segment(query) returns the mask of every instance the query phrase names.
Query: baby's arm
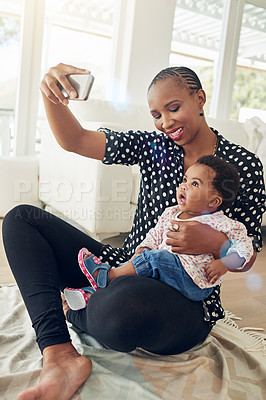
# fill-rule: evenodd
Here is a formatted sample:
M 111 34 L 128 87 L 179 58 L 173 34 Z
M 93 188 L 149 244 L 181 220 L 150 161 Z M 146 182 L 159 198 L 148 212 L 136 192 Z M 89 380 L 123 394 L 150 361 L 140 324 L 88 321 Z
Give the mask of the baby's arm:
M 231 252 L 231 253 L 219 259 L 214 260 L 210 263 L 205 268 L 208 281 L 213 284 L 214 283 L 223 275 L 228 271 L 228 268 L 235 269 L 240 267 L 244 264 L 246 260 L 244 257 L 240 257 L 237 252 Z
M 222 230 L 227 236 L 230 241 L 230 246 L 225 256 L 219 259 L 214 260 L 209 264 L 205 268 L 208 281 L 213 284 L 219 278 L 223 275 L 229 270 L 234 270 L 241 269 L 248 263 L 251 258 L 253 254 L 253 250 L 252 239 L 248 237 L 246 229 L 244 225 L 238 221 L 235 221 L 226 217 L 223 223 L 223 228 Z

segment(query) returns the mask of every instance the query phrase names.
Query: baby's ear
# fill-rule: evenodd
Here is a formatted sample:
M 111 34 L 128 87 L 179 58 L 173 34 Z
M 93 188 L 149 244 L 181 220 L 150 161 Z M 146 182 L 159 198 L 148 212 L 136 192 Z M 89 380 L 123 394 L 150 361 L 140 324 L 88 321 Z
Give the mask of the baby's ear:
M 219 208 L 222 203 L 222 197 L 219 195 L 216 196 L 210 201 L 208 205 L 209 205 L 209 207 L 215 208 Z

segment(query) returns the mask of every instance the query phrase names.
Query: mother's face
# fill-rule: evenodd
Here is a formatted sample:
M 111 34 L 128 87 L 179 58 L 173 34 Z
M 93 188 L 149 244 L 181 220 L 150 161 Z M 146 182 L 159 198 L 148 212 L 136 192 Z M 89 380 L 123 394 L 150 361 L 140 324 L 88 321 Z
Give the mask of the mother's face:
M 163 79 L 150 87 L 148 94 L 148 102 L 151 114 L 153 118 L 156 129 L 163 132 L 178 144 L 182 146 L 190 140 L 198 130 L 198 127 L 202 118 L 199 115 L 202 108 L 205 103 L 205 92 L 201 89 L 191 95 L 186 88 L 181 88 L 173 79 Z

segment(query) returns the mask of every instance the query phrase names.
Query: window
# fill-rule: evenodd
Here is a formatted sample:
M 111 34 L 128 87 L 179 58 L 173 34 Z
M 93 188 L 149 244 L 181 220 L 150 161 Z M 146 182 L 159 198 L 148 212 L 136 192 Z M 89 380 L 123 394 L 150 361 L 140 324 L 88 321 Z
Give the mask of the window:
M 171 66 L 178 65 L 184 65 L 194 70 L 199 76 L 207 96 L 207 102 L 205 108 L 206 115 L 210 107 L 213 87 L 213 74 L 215 61 L 217 60 L 219 48 L 222 25 L 223 1 L 219 0 L 218 1 L 206 0 L 200 2 L 196 0 L 185 1 L 181 0 L 177 0 L 175 12 L 171 50 L 169 63 Z
M 243 15 L 238 54 L 234 86 L 233 91 L 231 114 L 231 119 L 237 119 L 244 121 L 252 116 L 257 115 L 266 122 L 266 33 L 266 8 L 258 7 L 250 3 L 246 2 Z
M 207 101 L 205 109 L 207 115 L 209 112 L 212 96 L 214 76 L 214 70 L 217 65 L 223 20 L 223 9 L 225 2 L 221 0 L 204 0 L 200 1 L 194 0 L 176 0 L 176 6 L 170 60 L 170 65 L 184 65 L 192 68 L 199 76 L 207 95 Z M 244 120 L 254 115 L 260 116 L 266 122 L 266 94 L 265 90 L 266 84 L 266 9 L 259 0 L 247 0 L 245 4 L 243 13 L 235 76 L 235 81 L 232 92 L 231 114 L 229 109 L 230 118 Z M 232 35 L 232 41 L 236 39 Z
M 39 80 L 49 67 L 61 62 L 67 63 L 86 68 L 92 71 L 97 70 L 97 75 L 91 96 L 98 98 L 107 98 L 112 49 L 112 43 L 115 0 L 46 0 L 42 2 L 24 0 L 0 0 L 0 48 L 1 52 L 0 75 L 0 155 L 11 155 L 32 154 L 35 124 L 35 110 L 31 121 L 25 121 L 24 115 L 29 111 L 27 107 L 28 101 L 22 102 L 22 90 L 17 94 L 18 79 L 19 73 L 23 71 L 24 84 L 27 88 L 24 98 L 28 99 L 34 91 L 36 93 Z M 31 33 L 30 39 L 25 41 L 30 29 L 36 29 L 36 23 L 41 28 L 44 21 L 44 39 L 42 43 L 42 27 L 35 35 Z M 40 133 L 37 125 L 37 145 L 34 150 L 39 151 Z M 23 35 L 20 39 L 21 23 L 21 14 L 24 20 Z M 43 53 L 41 57 L 32 51 L 34 47 Z M 33 12 L 27 12 L 32 3 L 34 7 Z M 27 56 L 29 54 L 31 66 L 26 65 L 28 61 Z M 16 102 L 19 97 L 18 107 L 15 111 Z M 41 73 L 40 72 L 40 61 L 42 57 Z M 31 77 L 32 69 L 34 73 L 31 81 Z M 24 44 L 20 49 L 20 42 Z M 43 9 L 43 4 L 45 8 L 45 16 Z M 40 21 L 35 19 L 40 17 Z M 16 113 L 16 122 L 14 117 Z
M 12 143 L 14 132 L 14 121 L 16 98 L 17 79 L 19 59 L 19 44 L 20 22 L 20 18 L 22 6 L 22 0 L 15 1 L 0 1 L 0 57 L 1 61 L 0 66 L 0 155 L 8 156 L 12 150 Z
M 43 72 L 47 71 L 50 67 L 60 62 L 66 63 L 91 70 L 90 72 L 97 71 L 97 76 L 90 96 L 105 99 L 107 96 L 112 50 L 113 25 L 115 0 L 62 0 L 60 1 L 48 0 L 46 4 L 46 20 L 45 37 L 43 49 Z

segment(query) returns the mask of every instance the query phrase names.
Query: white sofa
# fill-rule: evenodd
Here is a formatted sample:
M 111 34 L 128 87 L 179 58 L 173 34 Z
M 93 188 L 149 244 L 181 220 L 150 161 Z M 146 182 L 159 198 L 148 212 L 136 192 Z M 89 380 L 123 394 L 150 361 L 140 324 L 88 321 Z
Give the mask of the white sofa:
M 22 203 L 28 203 L 36 206 L 41 207 L 42 203 L 39 198 L 39 183 L 38 179 L 39 169 L 39 156 L 18 156 L 16 157 L 0 157 L 0 184 L 1 188 L 0 197 L 0 218 L 3 218 L 10 209 Z
M 58 145 L 49 129 L 47 122 L 43 121 L 41 125 L 42 137 L 42 142 L 40 160 L 40 171 L 39 196 L 47 209 L 63 217 L 100 240 L 124 232 L 130 231 L 137 201 L 139 186 L 139 173 L 138 166 L 131 167 L 116 165 L 112 166 L 104 165 L 99 161 L 93 160 L 67 152 Z M 153 122 L 147 106 L 128 105 L 91 99 L 86 103 L 71 103 L 72 110 L 84 127 L 95 129 L 103 126 L 122 131 L 127 129 L 154 130 Z M 255 141 L 251 140 L 245 129 L 244 124 L 234 121 L 220 121 L 207 118 L 209 125 L 214 127 L 230 140 L 246 147 L 254 147 Z M 260 137 L 256 146 L 259 147 Z

